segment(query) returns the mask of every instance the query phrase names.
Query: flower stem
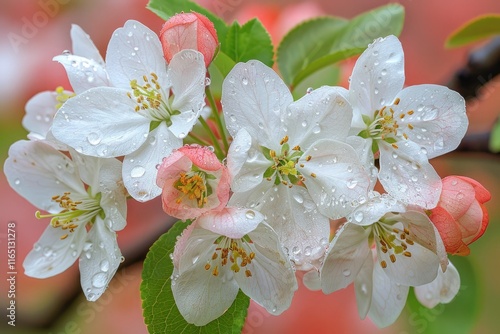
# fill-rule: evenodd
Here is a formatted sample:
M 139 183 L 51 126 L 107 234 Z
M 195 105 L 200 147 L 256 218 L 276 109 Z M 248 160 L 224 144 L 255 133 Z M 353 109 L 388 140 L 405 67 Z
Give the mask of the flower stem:
M 199 117 L 199 121 L 200 123 L 204 128 L 210 137 L 214 148 L 214 152 L 220 160 L 224 159 L 225 155 L 215 135 L 206 122 L 203 118 L 204 117 Z
M 213 116 L 217 125 L 218 130 L 224 146 L 224 152 L 226 156 L 229 148 L 225 126 L 223 125 L 223 121 L 218 110 L 214 99 L 209 86 L 207 86 L 205 90 L 207 98 L 211 108 Z

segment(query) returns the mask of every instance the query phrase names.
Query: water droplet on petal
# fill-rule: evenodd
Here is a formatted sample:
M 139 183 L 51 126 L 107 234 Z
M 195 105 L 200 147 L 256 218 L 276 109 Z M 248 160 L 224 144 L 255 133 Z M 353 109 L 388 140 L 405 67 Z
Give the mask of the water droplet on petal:
M 354 213 L 354 217 L 355 221 L 359 223 L 363 220 L 364 216 L 364 214 L 360 211 L 358 211 Z
M 351 275 L 351 271 L 348 269 L 344 269 L 342 272 L 342 273 L 345 277 L 349 277 Z
M 20 179 L 16 178 L 14 182 L 15 185 L 20 185 L 21 182 Z
M 98 133 L 92 132 L 87 136 L 87 141 L 92 145 L 94 146 L 99 144 L 101 141 L 101 137 Z
M 101 288 L 105 286 L 106 284 L 107 279 L 107 275 L 104 273 L 98 273 L 94 275 L 91 280 L 93 286 L 97 288 Z
M 293 197 L 298 203 L 302 203 L 304 202 L 304 198 L 303 197 L 300 193 L 297 193 L 293 195 Z
M 363 294 L 367 294 L 368 293 L 368 289 L 366 284 L 363 283 L 361 286 L 361 290 Z
M 249 81 L 248 82 L 248 78 L 244 77 L 242 79 L 242 84 L 244 85 L 248 85 Z
M 313 89 L 312 87 L 308 87 L 306 90 L 306 94 L 308 94 L 312 93 Z
M 255 217 L 255 212 L 251 210 L 249 210 L 245 213 L 245 217 L 248 219 L 254 219 Z
M 105 260 L 102 260 L 100 264 L 100 268 L 103 272 L 107 272 L 109 269 L 109 265 L 110 265 L 108 260 L 104 259 Z
M 144 167 L 140 166 L 136 166 L 131 170 L 130 175 L 133 178 L 137 178 L 142 177 L 145 173 L 146 169 Z

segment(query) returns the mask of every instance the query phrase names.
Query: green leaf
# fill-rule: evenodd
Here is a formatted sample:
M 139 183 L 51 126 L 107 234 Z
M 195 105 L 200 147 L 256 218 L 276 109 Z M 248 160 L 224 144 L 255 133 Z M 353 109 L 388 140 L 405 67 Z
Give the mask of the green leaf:
M 159 238 L 152 246 L 145 260 L 142 275 L 142 281 L 140 289 L 143 302 L 143 314 L 149 333 L 181 333 L 186 334 L 241 333 L 245 320 L 249 303 L 249 298 L 240 291 L 232 305 L 221 317 L 204 326 L 197 326 L 187 323 L 179 312 L 175 303 L 171 289 L 171 277 L 173 270 L 173 264 L 169 254 L 173 253 L 176 237 L 179 236 L 188 224 L 179 221 L 166 233 Z
M 489 37 L 500 34 L 500 15 L 489 14 L 477 17 L 467 22 L 450 35 L 446 41 L 444 46 L 451 48 L 461 46 Z
M 223 52 L 219 51 L 209 67 L 210 78 L 211 80 L 210 88 L 214 97 L 218 99 L 221 97 L 222 91 L 222 84 L 224 79 L 231 70 L 236 64 L 234 60 L 233 60 Z
M 391 35 L 399 35 L 402 29 L 404 20 L 404 8 L 397 4 L 390 4 L 362 14 L 349 21 L 338 17 L 325 17 L 304 22 L 293 29 L 285 36 L 279 46 L 277 54 L 278 66 L 285 82 L 289 85 L 295 87 L 312 74 L 329 65 L 361 53 L 375 38 Z
M 165 20 L 167 20 L 172 16 L 179 13 L 184 12 L 189 12 L 193 11 L 204 15 L 213 23 L 216 30 L 219 41 L 223 41 L 226 36 L 228 28 L 225 22 L 221 18 L 209 11 L 203 7 L 191 1 L 187 0 L 150 0 L 148 4 L 147 3 L 147 8 Z
M 226 41 L 221 47 L 223 52 L 236 62 L 245 62 L 252 59 L 256 59 L 271 67 L 273 64 L 273 59 L 274 55 L 273 46 L 270 35 L 258 19 L 253 19 L 241 26 L 235 21 L 231 26 L 227 34 Z
M 294 88 L 292 92 L 295 101 L 300 98 L 306 93 L 307 89 L 311 88 L 315 89 L 325 85 L 334 86 L 338 84 L 340 80 L 340 76 L 341 72 L 339 67 L 335 65 L 330 65 L 320 69 L 312 74 L 308 76 L 296 86 Z
M 495 153 L 499 153 L 500 151 L 500 119 L 495 123 L 491 132 L 489 144 L 489 148 L 491 152 Z

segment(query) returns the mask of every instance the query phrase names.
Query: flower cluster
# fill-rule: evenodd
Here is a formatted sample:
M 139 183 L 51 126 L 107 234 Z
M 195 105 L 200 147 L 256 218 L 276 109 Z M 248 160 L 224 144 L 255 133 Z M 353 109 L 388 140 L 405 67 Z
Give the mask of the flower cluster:
M 354 283 L 360 318 L 368 316 L 380 327 L 392 324 L 401 313 L 410 287 L 414 287 L 420 302 L 429 307 L 450 301 L 459 290 L 459 276 L 446 254 L 469 254 L 468 245 L 484 233 L 489 219 L 484 204 L 491 196 L 477 181 L 459 175 L 441 179 L 428 160 L 456 149 L 468 126 L 464 99 L 457 93 L 439 85 L 421 85 L 404 88 L 404 63 L 402 45 L 394 35 L 374 40 L 357 60 L 348 88 L 324 86 L 307 92 L 295 101 L 288 87 L 273 69 L 256 60 L 236 64 L 223 80 L 220 111 L 211 94 L 208 66 L 214 57 L 219 43 L 212 23 L 198 13 L 175 15 L 163 28 L 159 36 L 139 22 L 129 21 L 112 35 L 104 61 L 88 36 L 76 25 L 72 29 L 73 50 L 53 58 L 64 66 L 73 89 L 41 93 L 28 102 L 23 124 L 30 133 L 28 139 L 12 144 L 4 169 L 12 188 L 47 214 L 37 213 L 37 218 L 52 218 L 48 227 L 23 264 L 27 275 L 44 279 L 64 271 L 80 256 L 81 284 L 88 301 L 99 298 L 119 266 L 121 254 L 117 246 L 116 232 L 126 227 L 126 197 L 143 202 L 161 196 L 164 212 L 189 223 L 175 245 L 171 287 L 178 309 L 187 322 L 202 326 L 224 314 L 240 290 L 276 316 L 287 309 L 297 288 L 296 271 L 305 271 L 304 282 L 309 288 L 331 293 Z

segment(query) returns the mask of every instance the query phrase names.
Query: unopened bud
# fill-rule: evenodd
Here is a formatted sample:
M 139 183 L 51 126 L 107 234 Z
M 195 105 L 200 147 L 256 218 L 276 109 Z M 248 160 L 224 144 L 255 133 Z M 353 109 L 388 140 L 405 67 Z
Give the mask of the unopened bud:
M 183 13 L 173 16 L 164 24 L 160 34 L 160 38 L 165 59 L 169 63 L 173 56 L 180 51 L 186 49 L 191 49 L 196 50 L 203 54 L 205 63 L 207 67 L 213 59 L 215 52 L 219 44 L 216 31 L 212 22 L 206 16 L 194 12 L 189 13 Z

